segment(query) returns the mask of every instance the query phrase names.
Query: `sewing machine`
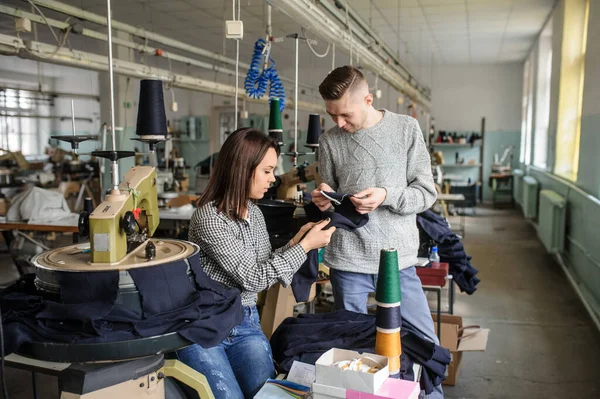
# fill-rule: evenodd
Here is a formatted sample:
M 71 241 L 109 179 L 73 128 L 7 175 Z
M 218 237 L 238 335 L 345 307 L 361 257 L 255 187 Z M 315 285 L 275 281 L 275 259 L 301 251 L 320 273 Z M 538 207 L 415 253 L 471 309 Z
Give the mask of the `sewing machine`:
M 153 166 L 136 166 L 126 172 L 122 181 L 93 212 L 82 212 L 79 222 L 79 233 L 90 236 L 90 244 L 76 244 L 47 251 L 36 256 L 31 260 L 36 269 L 35 283 L 37 290 L 46 295 L 60 298 L 61 274 L 70 273 L 119 271 L 119 289 L 116 302 L 138 312 L 143 308 L 142 299 L 127 271 L 136 268 L 144 268 L 181 261 L 188 263 L 188 258 L 196 255 L 199 250 L 197 245 L 181 240 L 151 238 L 159 223 L 156 186 L 156 172 Z M 69 344 L 54 342 L 30 343 L 23 351 L 6 359 L 11 367 L 29 369 L 34 358 L 36 372 L 55 374 L 64 382 L 61 399 L 92 398 L 109 396 L 154 399 L 165 398 L 165 389 L 172 389 L 174 382 L 164 377 L 173 377 L 196 391 L 201 398 L 214 398 L 206 377 L 176 360 L 164 360 L 163 354 L 182 348 L 191 343 L 173 332 L 167 334 L 132 340 L 93 344 Z
M 156 172 L 154 167 L 146 166 L 136 166 L 129 170 L 125 175 L 118 190 L 113 190 L 106 198 L 89 216 L 89 232 L 91 247 L 92 263 L 115 263 L 120 261 L 124 258 L 132 244 L 144 242 L 148 236 L 152 235 L 158 226 L 159 220 L 157 198 Z
M 277 199 L 296 199 L 297 187 L 298 184 L 309 182 L 314 180 L 317 186 L 322 183 L 322 179 L 318 172 L 318 162 L 313 162 L 311 165 L 306 163 L 293 168 L 289 172 L 276 176 L 276 181 L 274 184 Z

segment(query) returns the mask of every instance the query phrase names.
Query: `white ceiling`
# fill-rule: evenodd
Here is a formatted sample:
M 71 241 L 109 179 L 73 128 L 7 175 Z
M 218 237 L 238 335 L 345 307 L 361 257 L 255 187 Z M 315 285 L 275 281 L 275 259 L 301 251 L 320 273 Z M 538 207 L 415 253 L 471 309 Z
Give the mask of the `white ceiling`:
M 523 61 L 555 5 L 556 0 L 349 0 L 349 4 L 383 35 L 388 45 L 394 49 L 399 50 L 401 58 L 409 58 L 413 64 L 426 65 L 432 62 L 440 64 L 484 64 Z
M 533 43 L 551 12 L 557 0 L 348 0 L 349 5 L 360 14 L 367 23 L 380 33 L 390 48 L 396 51 L 401 61 L 427 82 L 432 65 L 467 64 L 488 64 L 524 61 Z M 224 40 L 224 21 L 232 18 L 232 0 L 112 0 L 113 19 L 138 26 L 163 35 L 234 58 L 234 42 Z M 240 48 L 240 61 L 249 62 L 253 43 L 258 37 L 264 37 L 266 21 L 266 5 L 264 0 L 241 0 L 241 17 L 244 23 L 244 39 Z M 273 32 L 276 37 L 300 31 L 300 26 L 281 12 L 273 9 Z M 293 52 L 294 44 L 291 39 L 277 45 L 279 69 L 291 68 L 294 64 Z M 106 14 L 106 0 L 62 0 L 62 2 L 102 15 Z M 300 73 L 309 74 L 310 66 L 327 65 L 332 61 L 316 59 L 304 45 L 301 51 L 301 61 L 308 67 Z M 0 14 L 0 33 L 14 34 L 14 25 L 9 17 Z M 2 4 L 18 7 L 30 11 L 30 7 L 24 0 L 2 0 Z M 48 18 L 64 20 L 64 15 L 42 8 Z M 323 51 L 326 44 L 320 43 L 315 50 Z M 92 24 L 86 23 L 85 27 L 98 28 Z

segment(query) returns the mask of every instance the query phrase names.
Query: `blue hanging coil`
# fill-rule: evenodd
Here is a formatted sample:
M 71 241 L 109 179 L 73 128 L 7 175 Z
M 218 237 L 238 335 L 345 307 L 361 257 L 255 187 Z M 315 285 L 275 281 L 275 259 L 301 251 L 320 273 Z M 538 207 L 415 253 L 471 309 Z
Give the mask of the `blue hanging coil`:
M 262 98 L 266 93 L 269 84 L 269 98 L 280 98 L 280 111 L 283 112 L 285 105 L 285 91 L 279 77 L 278 72 L 275 68 L 275 63 L 273 59 L 269 57 L 271 66 L 261 72 L 261 67 L 264 62 L 265 55 L 262 53 L 267 43 L 264 39 L 259 38 L 255 44 L 251 63 L 245 81 L 244 85 L 247 95 L 253 98 Z

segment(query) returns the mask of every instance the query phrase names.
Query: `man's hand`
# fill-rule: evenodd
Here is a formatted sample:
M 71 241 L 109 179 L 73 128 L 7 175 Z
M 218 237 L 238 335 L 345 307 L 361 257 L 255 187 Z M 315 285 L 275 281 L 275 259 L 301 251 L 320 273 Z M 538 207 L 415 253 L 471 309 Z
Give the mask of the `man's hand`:
M 360 214 L 367 214 L 371 212 L 377 208 L 385 199 L 387 195 L 387 191 L 383 188 L 369 188 L 351 196 L 350 199 Z
M 334 191 L 330 186 L 322 182 L 316 189 L 311 192 L 312 200 L 314 204 L 318 207 L 321 212 L 325 211 L 331 207 L 331 203 L 329 199 L 328 199 L 321 194 L 321 191 L 332 192 Z

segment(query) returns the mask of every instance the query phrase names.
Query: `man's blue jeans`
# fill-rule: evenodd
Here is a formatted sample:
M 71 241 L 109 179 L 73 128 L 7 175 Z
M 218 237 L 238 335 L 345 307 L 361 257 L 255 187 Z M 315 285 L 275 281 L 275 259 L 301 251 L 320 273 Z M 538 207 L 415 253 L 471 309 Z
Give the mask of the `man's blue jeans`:
M 217 346 L 207 349 L 203 348 L 197 344 L 187 347 L 176 352 L 177 359 L 201 373 L 205 375 L 216 399 L 234 399 L 253 398 L 260 389 L 266 380 L 275 376 L 271 347 L 260 326 L 257 307 L 253 306 L 244 308 L 244 319 L 240 324 L 233 328 L 229 336 Z
M 429 339 L 439 345 L 439 340 L 436 334 L 427 300 L 423 291 L 421 282 L 414 266 L 400 270 L 400 278 L 402 297 L 401 308 L 402 318 L 406 320 L 425 335 Z M 332 286 L 336 309 L 344 309 L 360 313 L 367 313 L 367 304 L 368 294 L 376 290 L 378 274 L 369 274 L 349 272 L 330 269 L 330 278 Z M 431 399 L 444 398 L 441 384 L 427 397 Z

